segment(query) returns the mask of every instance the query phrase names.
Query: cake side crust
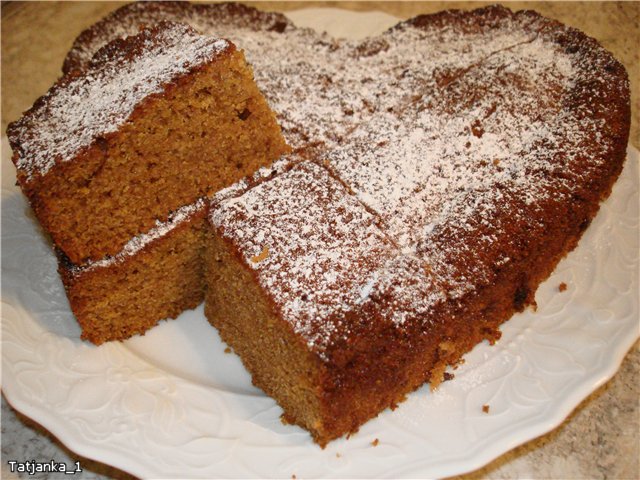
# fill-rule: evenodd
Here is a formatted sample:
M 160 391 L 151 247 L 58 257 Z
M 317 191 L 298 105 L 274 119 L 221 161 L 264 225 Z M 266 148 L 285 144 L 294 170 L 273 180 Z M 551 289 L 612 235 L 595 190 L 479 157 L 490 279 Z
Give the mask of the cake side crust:
M 238 258 L 238 252 L 215 231 L 210 231 L 208 235 L 206 254 L 207 271 L 206 276 L 205 315 L 211 325 L 216 328 L 222 339 L 240 358 L 252 377 L 252 383 L 277 401 L 283 407 L 288 422 L 299 425 L 311 432 L 315 439 L 325 438 L 320 386 L 324 368 L 319 359 L 308 350 L 304 341 L 294 333 L 289 324 L 281 322 L 274 304 L 257 285 L 254 273 Z

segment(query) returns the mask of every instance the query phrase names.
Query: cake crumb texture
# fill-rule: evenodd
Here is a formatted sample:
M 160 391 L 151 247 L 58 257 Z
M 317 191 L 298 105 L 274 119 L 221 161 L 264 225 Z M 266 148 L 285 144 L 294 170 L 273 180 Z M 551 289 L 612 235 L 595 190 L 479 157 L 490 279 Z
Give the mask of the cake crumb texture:
M 78 266 L 73 264 L 59 251 L 59 269 L 71 308 L 82 329 L 82 338 L 98 345 L 108 341 L 124 340 L 134 335 L 143 334 L 163 319 L 175 318 L 185 310 L 193 309 L 204 300 L 204 275 L 203 258 L 204 238 L 207 227 L 205 202 L 199 202 L 199 208 L 186 209 L 185 216 L 178 216 L 172 225 L 161 225 L 156 229 L 163 234 L 154 238 L 153 231 L 143 239 L 136 239 L 137 250 L 135 254 L 126 254 L 100 262 Z
M 629 127 L 629 90 L 625 69 L 593 40 L 572 29 L 528 11 L 515 12 L 494 5 L 469 12 L 449 11 L 413 18 L 376 37 L 360 41 L 337 40 L 266 16 L 251 27 L 232 20 L 225 27 L 239 36 L 256 71 L 256 79 L 282 123 L 286 140 L 300 149 L 277 164 L 216 194 L 210 207 L 208 232 L 181 245 L 193 252 L 206 242 L 204 284 L 206 316 L 252 374 L 253 383 L 277 400 L 284 410 L 283 420 L 306 428 L 320 446 L 352 432 L 387 408 L 394 409 L 411 392 L 429 381 L 433 389 L 450 377 L 446 368 L 459 364 L 464 354 L 484 339 L 493 344 L 500 336 L 500 324 L 535 302 L 535 290 L 565 254 L 574 248 L 622 169 Z M 85 270 L 87 275 L 135 264 L 136 259 L 155 253 L 197 224 L 186 219 L 173 223 L 156 218 L 147 227 L 164 233 L 143 235 L 121 256 L 117 253 Z M 221 31 L 219 18 L 202 14 L 216 7 L 168 6 L 127 6 L 93 33 L 113 21 L 124 29 L 106 33 L 118 36 L 135 26 L 140 10 L 151 20 L 179 17 L 205 32 Z M 244 107 L 235 110 L 240 122 L 252 121 L 253 111 Z M 196 258 L 203 253 L 186 252 L 180 258 Z M 150 280 L 163 274 L 148 269 Z

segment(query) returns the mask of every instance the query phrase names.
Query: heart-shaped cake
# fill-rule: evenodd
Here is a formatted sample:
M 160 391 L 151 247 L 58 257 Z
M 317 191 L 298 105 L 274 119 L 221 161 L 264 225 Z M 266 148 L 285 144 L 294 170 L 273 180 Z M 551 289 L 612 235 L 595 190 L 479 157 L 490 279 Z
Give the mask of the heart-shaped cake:
M 203 260 L 206 315 L 227 343 L 239 354 L 256 384 L 280 403 L 288 420 L 308 429 L 320 445 L 352 431 L 429 380 L 435 386 L 446 377 L 445 370 L 481 340 L 499 338 L 499 325 L 534 301 L 535 290 L 565 254 L 574 248 L 623 168 L 630 121 L 628 80 L 624 68 L 593 39 L 531 11 L 513 12 L 497 5 L 468 12 L 450 11 L 417 17 L 365 41 L 340 40 L 297 27 L 281 15 L 261 12 L 235 4 L 207 5 L 165 3 L 127 5 L 79 36 L 65 63 L 65 72 L 82 71 L 102 45 L 164 20 L 184 22 L 206 35 L 229 38 L 244 50 L 258 84 L 278 118 L 286 139 L 297 151 L 210 199 L 185 207 L 150 233 L 139 232 L 131 249 L 99 262 L 60 266 L 72 305 L 92 305 L 89 284 L 124 284 L 127 291 L 137 291 L 125 282 L 179 282 L 148 266 L 180 251 L 182 236 L 207 230 L 201 247 L 192 235 L 182 247 Z M 118 329 L 97 309 L 80 319 L 87 336 L 97 343 L 137 332 Z M 153 317 L 138 333 L 158 321 Z M 124 300 L 122 312 L 132 307 Z

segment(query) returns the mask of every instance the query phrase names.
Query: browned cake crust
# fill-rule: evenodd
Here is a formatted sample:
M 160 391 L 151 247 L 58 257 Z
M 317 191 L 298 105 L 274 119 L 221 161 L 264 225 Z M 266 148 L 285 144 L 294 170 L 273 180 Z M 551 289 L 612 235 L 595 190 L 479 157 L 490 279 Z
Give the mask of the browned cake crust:
M 360 42 L 342 42 L 296 29 L 289 24 L 272 31 L 255 29 L 256 37 L 247 36 L 260 87 L 275 106 L 290 143 L 321 142 L 325 147 L 258 181 L 242 183 L 214 201 L 206 256 L 206 316 L 251 372 L 254 383 L 280 402 L 286 419 L 309 430 L 320 446 L 350 432 L 427 381 L 436 386 L 445 377 L 444 370 L 480 341 L 500 338 L 499 324 L 535 301 L 535 290 L 567 252 L 574 248 L 622 169 L 630 122 L 628 79 L 623 67 L 592 38 L 532 12 L 513 12 L 498 6 L 468 12 L 450 11 L 414 18 L 379 36 Z M 93 31 L 109 35 L 115 17 Z M 141 7 L 125 7 L 121 14 L 127 16 Z M 267 52 L 277 53 L 283 62 L 274 62 Z M 223 18 L 201 23 L 213 28 Z M 309 122 L 308 131 L 302 131 L 301 117 Z M 151 17 L 163 8 L 150 5 Z
M 235 28 L 266 32 L 270 31 L 281 32 L 294 25 L 281 13 L 263 11 L 237 3 L 227 3 L 207 4 L 176 1 L 161 2 L 139 2 L 128 4 L 114 11 L 81 33 L 75 40 L 64 62 L 62 69 L 64 73 L 86 68 L 93 54 L 105 44 L 117 38 L 121 38 L 134 34 L 143 26 L 154 25 L 163 20 L 168 20 L 190 24 L 199 31 L 207 30 L 206 26 L 213 28 L 217 25 L 230 25 Z
M 200 36 L 186 26 L 166 23 L 124 40 L 116 40 L 100 50 L 86 70 L 73 72 L 64 77 L 19 120 L 7 128 L 20 185 L 29 199 L 38 218 L 57 246 L 76 264 L 116 254 L 130 238 L 151 228 L 156 220 L 165 221 L 168 212 L 228 185 L 276 159 L 286 148 L 273 114 L 253 81 L 253 76 L 241 53 L 229 42 Z

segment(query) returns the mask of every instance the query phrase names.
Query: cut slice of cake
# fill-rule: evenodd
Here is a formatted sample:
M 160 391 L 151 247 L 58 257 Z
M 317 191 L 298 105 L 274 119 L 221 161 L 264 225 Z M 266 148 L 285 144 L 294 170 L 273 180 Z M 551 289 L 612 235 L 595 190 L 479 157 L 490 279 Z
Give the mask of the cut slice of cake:
M 254 384 L 276 399 L 283 408 L 287 420 L 308 429 L 320 445 L 351 431 L 389 405 L 401 401 L 404 395 L 429 379 L 437 362 L 439 334 L 445 315 L 436 315 L 446 297 L 421 261 L 404 255 L 377 224 L 377 219 L 323 167 L 307 161 L 236 196 L 213 205 L 210 218 L 214 227 L 207 251 L 207 287 L 205 313 L 225 341 L 237 352 L 252 376 Z
M 38 218 L 57 246 L 75 264 L 117 254 L 131 238 L 152 228 L 156 221 L 166 221 L 169 212 L 229 185 L 279 157 L 287 149 L 274 116 L 254 82 L 251 68 L 246 64 L 243 54 L 229 41 L 202 36 L 186 25 L 164 22 L 133 37 L 114 41 L 98 51 L 86 70 L 72 72 L 62 78 L 19 120 L 9 126 L 8 132 L 19 181 Z
M 160 320 L 174 318 L 185 310 L 194 308 L 204 300 L 204 279 L 203 256 L 205 235 L 207 228 L 206 215 L 208 211 L 208 200 L 203 198 L 173 212 L 167 221 L 158 223 L 153 229 L 130 240 L 120 252 L 98 261 L 75 265 L 61 251 L 57 251 L 60 274 L 65 288 L 71 309 L 82 329 L 82 338 L 98 345 L 107 341 L 126 339 L 137 334 L 143 334 Z

